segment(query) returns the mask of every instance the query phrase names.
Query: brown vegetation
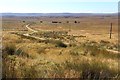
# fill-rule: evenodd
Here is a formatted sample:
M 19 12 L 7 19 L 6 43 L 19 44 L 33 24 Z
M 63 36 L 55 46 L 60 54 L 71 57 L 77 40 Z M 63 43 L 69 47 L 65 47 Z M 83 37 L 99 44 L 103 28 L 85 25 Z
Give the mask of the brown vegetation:
M 116 18 L 115 20 L 111 19 L 114 17 L 105 17 L 103 18 L 99 16 L 98 17 L 94 16 L 96 17 L 85 17 L 79 18 L 70 17 L 66 18 L 62 17 L 57 18 L 53 17 L 51 18 L 47 17 L 29 18 L 15 18 L 3 18 L 3 30 L 4 28 L 3 35 L 3 56 L 2 54 L 3 60 L 3 78 L 78 78 L 86 80 L 119 80 L 120 78 L 118 66 L 118 59 L 120 55 L 119 54 L 115 52 L 119 49 L 117 31 L 118 26 L 117 28 Z M 109 39 L 109 22 L 114 22 L 113 29 L 112 39 Z M 30 24 L 29 28 L 34 29 L 34 31 L 30 31 L 24 26 L 28 24 Z M 52 23 L 59 23 L 57 24 L 52 24 L 51 21 L 54 20 L 56 21 Z M 76 22 L 79 23 L 80 21 L 80 24 L 75 24 Z M 42 18 L 42 23 L 41 21 Z

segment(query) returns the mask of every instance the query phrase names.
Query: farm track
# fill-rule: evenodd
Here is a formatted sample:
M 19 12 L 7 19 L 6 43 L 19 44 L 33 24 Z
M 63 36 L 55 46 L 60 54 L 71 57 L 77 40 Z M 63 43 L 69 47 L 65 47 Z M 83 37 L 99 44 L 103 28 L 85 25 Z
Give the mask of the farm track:
M 120 54 L 120 52 L 118 51 L 107 49 L 106 48 L 107 51 L 112 53 L 119 54 Z
M 29 24 L 25 26 L 27 29 L 33 32 L 39 32 L 29 27 Z
M 32 31 L 30 33 L 26 33 L 22 34 L 18 33 L 12 33 L 26 38 L 29 38 L 30 40 L 30 38 L 34 40 L 36 40 L 40 42 L 46 42 L 50 43 L 55 44 L 54 42 L 59 41 L 59 39 L 45 38 L 42 38 L 34 36 L 31 35 L 31 34 L 39 32 L 38 31 L 33 29 L 29 27 L 29 24 L 25 26 L 28 30 L 28 31 Z M 64 41 L 62 41 L 63 43 L 68 45 L 70 43 L 68 43 Z
M 35 36 L 32 36 L 27 33 L 22 35 L 24 35 L 24 36 L 33 38 L 37 40 L 45 41 L 47 39 L 38 37 Z M 32 31 L 32 33 L 39 32 L 29 27 L 29 24 L 25 26 L 29 31 Z

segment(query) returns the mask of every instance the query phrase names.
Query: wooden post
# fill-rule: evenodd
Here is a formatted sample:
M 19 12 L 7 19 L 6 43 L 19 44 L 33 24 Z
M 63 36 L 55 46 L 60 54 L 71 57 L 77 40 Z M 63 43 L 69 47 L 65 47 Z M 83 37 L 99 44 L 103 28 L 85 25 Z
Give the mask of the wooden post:
M 111 22 L 110 33 L 110 38 L 111 40 L 112 32 L 112 24 Z

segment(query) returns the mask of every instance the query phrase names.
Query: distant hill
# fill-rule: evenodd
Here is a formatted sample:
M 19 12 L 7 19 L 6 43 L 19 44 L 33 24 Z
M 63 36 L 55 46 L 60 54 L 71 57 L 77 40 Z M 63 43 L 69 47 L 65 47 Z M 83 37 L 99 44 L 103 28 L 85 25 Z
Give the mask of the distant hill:
M 105 13 L 107 14 L 101 13 L 0 13 L 0 15 L 8 17 L 7 16 L 11 17 L 14 16 L 72 16 L 76 17 L 81 16 L 101 16 L 106 15 L 109 16 L 107 15 L 112 16 L 110 15 L 114 16 L 112 15 L 117 16 L 117 13 Z

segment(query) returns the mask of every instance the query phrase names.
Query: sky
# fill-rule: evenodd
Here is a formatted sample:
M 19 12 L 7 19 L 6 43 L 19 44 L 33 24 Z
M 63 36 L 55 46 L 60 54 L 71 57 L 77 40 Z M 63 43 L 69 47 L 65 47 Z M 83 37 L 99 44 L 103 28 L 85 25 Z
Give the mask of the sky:
M 5 12 L 14 13 L 114 13 L 118 12 L 118 1 L 120 0 L 0 0 L 0 13 L 7 13 Z

